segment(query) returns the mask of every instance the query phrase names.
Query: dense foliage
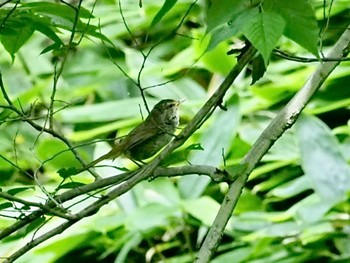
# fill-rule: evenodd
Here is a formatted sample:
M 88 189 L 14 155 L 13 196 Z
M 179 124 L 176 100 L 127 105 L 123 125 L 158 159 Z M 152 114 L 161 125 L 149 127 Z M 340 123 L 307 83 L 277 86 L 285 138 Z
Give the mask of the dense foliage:
M 185 127 L 213 93 L 237 62 L 248 40 L 259 52 L 239 76 L 226 94 L 221 105 L 186 142 L 163 161 L 163 166 L 210 165 L 234 174 L 238 164 L 268 124 L 301 87 L 347 27 L 350 20 L 349 1 L 264 0 L 162 1 L 105 0 L 95 1 L 28 1 L 3 1 L 0 5 L 1 76 L 0 117 L 0 231 L 22 220 L 46 202 L 54 202 L 53 197 L 80 186 L 91 184 L 95 179 L 88 171 L 71 177 L 67 171 L 81 166 L 108 151 L 116 138 L 126 134 L 147 115 L 145 100 L 150 107 L 162 98 L 185 99 L 181 106 L 181 128 Z M 252 173 L 226 228 L 221 242 L 212 262 L 348 262 L 350 258 L 349 208 L 350 164 L 350 63 L 345 58 L 309 103 L 300 119 L 275 143 Z M 17 262 L 58 262 L 84 262 L 193 262 L 206 234 L 218 211 L 227 189 L 227 182 L 213 182 L 209 177 L 193 174 L 141 182 L 120 197 L 102 207 L 95 215 L 83 219 L 66 230 L 25 253 Z M 49 211 L 1 240 L 0 257 L 7 257 L 29 242 L 68 221 L 59 215 L 69 210 L 68 216 L 86 208 L 115 187 L 110 185 L 63 203 L 64 210 Z M 132 162 L 124 158 L 104 162 L 96 171 L 103 178 L 139 168 Z

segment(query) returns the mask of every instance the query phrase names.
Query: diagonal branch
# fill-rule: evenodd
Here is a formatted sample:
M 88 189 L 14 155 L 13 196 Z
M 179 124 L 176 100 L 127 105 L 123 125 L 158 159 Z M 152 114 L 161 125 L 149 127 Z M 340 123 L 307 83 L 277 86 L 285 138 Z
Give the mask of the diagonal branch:
M 196 261 L 201 263 L 208 262 L 218 246 L 222 236 L 222 234 L 236 204 L 247 179 L 249 175 L 265 154 L 279 137 L 289 128 L 294 124 L 301 112 L 310 100 L 327 78 L 341 61 L 333 61 L 320 64 L 314 73 L 306 82 L 302 88 L 283 109 L 263 132 L 242 161 L 241 163 L 247 164 L 247 168 L 238 178 L 235 182 L 231 184 L 218 213 L 201 247 Z M 348 27 L 330 52 L 327 57 L 346 57 L 350 50 L 350 25 Z

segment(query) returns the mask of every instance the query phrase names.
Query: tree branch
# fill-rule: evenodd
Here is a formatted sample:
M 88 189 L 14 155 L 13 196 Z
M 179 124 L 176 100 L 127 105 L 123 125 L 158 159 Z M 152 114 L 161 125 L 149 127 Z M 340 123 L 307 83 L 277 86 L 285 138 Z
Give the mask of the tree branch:
M 53 208 L 55 208 L 57 203 L 62 204 L 75 198 L 99 189 L 109 186 L 115 185 L 127 180 L 133 175 L 133 172 L 128 172 L 99 180 L 87 185 L 77 187 L 54 197 L 55 202 L 49 200 L 45 205 L 39 206 L 42 204 L 33 203 L 33 205 L 42 208 L 33 212 L 24 218 L 5 229 L 0 232 L 0 240 L 6 237 L 28 224 L 39 218 L 47 212 L 51 212 Z M 210 176 L 214 182 L 232 182 L 234 179 L 234 175 L 230 175 L 224 170 L 220 170 L 215 167 L 203 165 L 194 165 L 190 166 L 173 167 L 167 168 L 159 167 L 153 172 L 152 178 L 163 177 L 169 177 L 192 174 L 198 174 Z M 60 216 L 69 220 L 77 218 L 73 215 Z M 0 192 L 0 197 L 15 201 L 14 199 L 7 198 L 1 195 L 6 193 Z M 120 196 L 122 193 L 119 193 Z
M 88 206 L 79 212 L 73 215 L 67 216 L 68 221 L 63 223 L 57 227 L 42 235 L 34 239 L 18 250 L 5 260 L 6 263 L 12 262 L 34 247 L 52 237 L 63 232 L 63 231 L 82 219 L 97 213 L 100 208 L 122 194 L 126 192 L 139 182 L 138 180 L 132 180 L 133 176 L 131 179 L 122 184 L 119 184 L 116 188 L 106 195 L 102 196 L 99 200 Z M 225 181 L 234 179 L 226 171 L 222 171 L 215 167 L 204 165 L 197 165 L 193 166 L 187 166 L 168 168 L 156 168 L 153 175 L 155 177 L 167 177 L 192 174 L 201 174 L 210 176 L 213 180 L 220 181 Z M 80 195 L 84 194 L 93 189 L 98 189 L 102 187 L 117 182 L 121 182 L 119 177 L 126 178 L 132 176 L 132 173 L 124 173 L 124 174 L 96 181 L 88 185 L 73 189 L 57 197 L 56 200 L 62 202 L 62 203 Z M 45 211 L 49 211 L 51 214 L 52 208 L 50 207 L 56 205 L 51 201 L 41 209 L 27 216 L 31 218 L 30 222 L 42 216 Z M 0 192 L 0 196 L 7 198 L 8 196 L 3 193 Z M 16 198 L 14 201 L 22 202 Z M 30 202 L 32 204 L 38 205 L 39 204 Z M 14 229 L 12 225 L 10 229 Z
M 28 206 L 40 208 L 45 211 L 53 215 L 69 220 L 74 219 L 72 216 L 66 214 L 59 211 L 53 209 L 48 206 L 44 205 L 40 203 L 24 200 L 15 196 L 9 194 L 4 192 L 0 191 L 0 197 L 10 201 L 16 202 Z
M 337 57 L 322 57 L 318 59 L 319 58 L 309 58 L 292 55 L 284 51 L 278 49 L 274 49 L 273 52 L 273 54 L 277 56 L 288 60 L 293 61 L 304 63 L 320 62 L 337 62 L 350 61 L 350 58 L 344 57 L 343 56 Z
M 200 249 L 196 262 L 199 263 L 209 262 L 210 258 L 216 250 L 222 237 L 222 234 L 236 204 L 249 175 L 265 154 L 279 137 L 289 128 L 295 123 L 299 115 L 311 98 L 321 86 L 327 78 L 341 61 L 333 61 L 320 64 L 316 70 L 300 90 L 283 109 L 263 132 L 242 161 L 241 164 L 247 164 L 247 167 L 234 183 L 231 184 L 218 213 Z M 349 53 L 350 39 L 350 26 L 349 26 L 326 57 L 345 57 Z

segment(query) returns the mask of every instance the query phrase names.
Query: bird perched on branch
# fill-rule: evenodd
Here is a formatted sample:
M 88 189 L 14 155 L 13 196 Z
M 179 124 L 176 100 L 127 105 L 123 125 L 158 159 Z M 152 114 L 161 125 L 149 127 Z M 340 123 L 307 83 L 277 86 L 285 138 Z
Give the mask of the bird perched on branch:
M 182 102 L 170 99 L 164 99 L 157 103 L 153 108 L 145 120 L 137 126 L 122 140 L 115 145 L 113 147 L 109 152 L 93 161 L 83 168 L 84 171 L 107 159 L 114 159 L 122 155 L 124 155 L 131 160 L 140 161 L 151 157 L 157 153 L 162 148 L 170 142 L 179 123 L 179 113 L 178 106 Z

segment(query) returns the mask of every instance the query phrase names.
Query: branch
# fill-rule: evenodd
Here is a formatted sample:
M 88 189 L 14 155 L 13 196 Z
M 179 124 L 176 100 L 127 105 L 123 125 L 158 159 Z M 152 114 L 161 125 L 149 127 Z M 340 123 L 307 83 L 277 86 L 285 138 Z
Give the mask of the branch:
M 56 207 L 56 203 L 62 204 L 77 197 L 105 187 L 115 185 L 127 180 L 133 175 L 133 172 L 128 172 L 99 180 L 87 185 L 77 187 L 54 197 L 55 202 L 49 201 L 42 207 L 37 204 L 35 205 L 42 208 L 33 212 L 24 218 L 5 229 L 0 232 L 0 240 L 6 237 L 45 214 L 46 212 L 51 210 Z M 212 178 L 213 181 L 218 182 L 232 182 L 235 175 L 230 175 L 224 170 L 220 170 L 215 167 L 203 165 L 195 165 L 193 166 L 186 166 L 166 168 L 159 167 L 153 172 L 152 178 L 163 177 L 171 177 L 175 176 L 193 174 L 206 175 Z M 75 215 L 68 215 L 65 219 L 76 219 Z M 121 191 L 118 195 L 122 195 Z M 2 193 L 0 192 L 0 198 Z
M 274 49 L 273 52 L 273 54 L 277 56 L 288 60 L 293 61 L 304 63 L 319 62 L 337 62 L 335 61 L 341 62 L 346 61 L 350 61 L 350 58 L 344 57 L 343 56 L 337 57 L 324 57 L 317 59 L 319 58 L 309 58 L 297 56 L 292 55 L 284 51 L 278 49 Z
M 235 182 L 231 184 L 218 213 L 200 249 L 196 262 L 199 263 L 209 262 L 210 258 L 216 250 L 222 237 L 222 234 L 236 204 L 249 175 L 265 154 L 279 137 L 289 128 L 295 123 L 299 115 L 311 98 L 321 86 L 327 78 L 340 62 L 339 61 L 321 63 L 314 73 L 307 81 L 302 88 L 281 111 L 263 132 L 242 161 L 240 162 L 247 165 L 246 170 L 238 178 Z M 350 41 L 350 26 L 349 26 L 329 53 L 327 57 L 338 57 L 345 56 L 349 53 Z
M 74 19 L 69 40 L 66 46 L 67 48 L 62 59 L 59 68 L 58 65 L 59 61 L 58 60 L 54 67 L 54 72 L 53 85 L 50 98 L 50 103 L 48 109 L 48 115 L 49 125 L 50 129 L 53 129 L 53 125 L 54 119 L 53 120 L 54 112 L 54 108 L 55 98 L 57 91 L 58 86 L 58 82 L 63 72 L 64 67 L 68 59 L 68 54 L 69 56 L 70 52 L 74 45 L 73 44 L 74 37 L 76 32 L 76 28 L 79 20 L 79 14 L 81 6 L 83 0 L 79 0 L 77 7 L 73 5 L 62 0 L 59 1 L 65 4 L 73 9 L 75 13 Z
M 0 191 L 0 197 L 1 197 L 7 200 L 23 204 L 23 205 L 35 207 L 40 208 L 45 211 L 49 213 L 57 216 L 63 218 L 70 220 L 74 218 L 71 216 L 61 212 L 53 209 L 48 206 L 44 205 L 40 203 L 28 201 L 14 196 L 4 192 Z
M 62 223 L 62 224 L 46 233 L 32 240 L 18 250 L 5 260 L 6 263 L 12 262 L 34 247 L 54 236 L 61 233 L 66 229 L 70 227 L 77 222 L 86 217 L 97 213 L 102 206 L 108 203 L 129 190 L 139 182 L 136 180 L 129 180 L 129 181 L 119 185 L 112 191 L 95 202 L 74 215 L 69 217 L 67 222 Z M 210 176 L 213 180 L 220 181 L 225 181 L 233 179 L 226 171 L 222 171 L 215 167 L 204 165 L 196 165 L 194 166 L 187 166 L 168 168 L 156 168 L 153 177 L 167 177 L 192 174 L 201 174 Z M 96 181 L 94 183 L 71 190 L 57 197 L 57 201 L 65 202 L 77 196 L 97 188 L 118 182 L 120 181 L 120 175 Z M 44 211 L 43 208 L 41 211 L 37 211 L 28 216 L 33 220 L 43 215 Z M 132 176 L 134 173 L 126 173 L 122 174 L 123 178 Z M 51 202 L 45 206 L 45 208 L 49 207 L 55 203 Z
M 210 177 L 214 182 L 233 182 L 235 179 L 235 175 L 230 175 L 227 171 L 218 169 L 218 168 L 212 166 L 204 165 L 194 165 L 190 166 L 186 166 L 166 168 L 160 167 L 156 168 L 153 174 L 153 178 L 160 177 L 169 177 L 185 175 L 193 174 L 202 175 L 206 175 Z

